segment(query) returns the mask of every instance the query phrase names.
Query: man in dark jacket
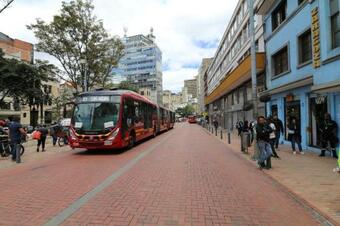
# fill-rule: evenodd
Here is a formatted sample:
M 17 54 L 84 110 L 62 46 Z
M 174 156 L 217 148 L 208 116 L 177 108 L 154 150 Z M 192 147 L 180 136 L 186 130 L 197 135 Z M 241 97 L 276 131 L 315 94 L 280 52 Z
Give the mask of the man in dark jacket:
M 272 131 L 271 127 L 267 124 L 265 119 L 263 116 L 259 116 L 257 121 L 256 130 L 256 138 L 258 147 L 260 151 L 260 155 L 258 159 L 258 164 L 260 168 L 264 168 L 265 167 L 268 169 L 272 168 L 271 167 L 271 158 L 272 152 L 271 147 L 269 142 L 270 140 L 270 134 Z
M 9 125 L 9 132 L 10 142 L 12 150 L 12 161 L 16 161 L 16 163 L 20 163 L 21 161 L 20 150 L 20 146 L 22 139 L 22 137 L 27 135 L 25 131 L 20 123 L 20 118 L 17 116 L 13 116 L 12 120 L 13 120 Z
M 279 143 L 281 134 L 285 133 L 284 132 L 284 129 L 282 121 L 279 119 L 277 115 L 273 115 L 273 122 L 275 126 L 275 134 L 276 138 L 275 143 L 275 147 L 277 150 Z
M 337 133 L 337 123 L 333 120 L 331 119 L 331 115 L 328 113 L 326 113 L 324 117 L 324 119 L 323 123 L 321 123 L 320 127 L 320 131 L 322 135 L 322 139 L 321 146 L 322 147 L 320 157 L 326 156 L 325 155 L 325 153 L 328 146 L 328 141 L 330 144 L 330 146 L 332 150 L 332 154 L 334 158 L 338 158 L 336 151 L 336 146 L 338 142 Z

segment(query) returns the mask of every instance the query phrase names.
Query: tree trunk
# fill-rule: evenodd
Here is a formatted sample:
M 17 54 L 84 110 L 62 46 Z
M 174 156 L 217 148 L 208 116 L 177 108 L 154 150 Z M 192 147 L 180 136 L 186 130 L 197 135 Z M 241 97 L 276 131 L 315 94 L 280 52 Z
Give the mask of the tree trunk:
M 42 102 L 40 105 L 40 121 L 43 126 L 44 123 L 44 112 L 43 107 L 44 103 Z

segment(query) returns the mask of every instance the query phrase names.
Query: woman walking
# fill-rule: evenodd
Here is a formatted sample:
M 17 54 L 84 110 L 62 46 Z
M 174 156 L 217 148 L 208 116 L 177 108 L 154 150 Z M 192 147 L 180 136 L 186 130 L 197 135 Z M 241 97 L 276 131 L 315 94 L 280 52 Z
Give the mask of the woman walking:
M 292 149 L 294 156 L 296 153 L 295 146 L 295 142 L 298 146 L 299 151 L 303 156 L 304 152 L 302 151 L 301 140 L 301 136 L 300 127 L 295 117 L 293 117 L 290 119 L 290 123 L 288 125 L 288 140 L 292 141 L 291 142 Z
M 45 148 L 46 138 L 48 134 L 48 129 L 44 126 L 46 125 L 42 125 L 42 126 L 38 128 L 38 130 L 41 134 L 40 139 L 38 139 L 37 148 L 37 152 L 39 152 L 40 146 L 41 144 L 42 148 L 42 152 L 46 151 L 45 150 Z

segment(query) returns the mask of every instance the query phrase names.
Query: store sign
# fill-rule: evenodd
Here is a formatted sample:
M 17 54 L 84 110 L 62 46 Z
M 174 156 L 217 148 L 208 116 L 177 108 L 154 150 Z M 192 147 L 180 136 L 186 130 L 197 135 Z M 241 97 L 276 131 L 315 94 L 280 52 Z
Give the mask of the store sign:
M 312 17 L 312 25 L 311 32 L 312 30 L 313 49 L 313 64 L 314 68 L 317 68 L 321 66 L 321 58 L 320 39 L 320 29 L 319 14 L 318 7 L 317 7 L 313 9 L 311 13 Z
M 324 104 L 327 98 L 327 96 L 319 96 L 315 98 L 315 103 L 319 105 L 320 104 Z

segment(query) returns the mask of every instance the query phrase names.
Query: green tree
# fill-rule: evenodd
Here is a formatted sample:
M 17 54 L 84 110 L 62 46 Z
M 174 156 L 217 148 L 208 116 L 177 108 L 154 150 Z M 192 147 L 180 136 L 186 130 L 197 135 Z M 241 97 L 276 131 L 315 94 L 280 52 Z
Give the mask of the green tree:
M 94 7 L 89 0 L 76 0 L 68 2 L 63 2 L 60 14 L 54 16 L 52 22 L 48 23 L 42 20 L 37 19 L 35 24 L 27 25 L 28 29 L 32 30 L 38 40 L 36 47 L 38 51 L 45 52 L 55 57 L 60 63 L 63 69 L 64 73 L 59 75 L 60 79 L 71 82 L 76 92 L 85 91 L 85 81 L 89 89 L 95 87 L 104 87 L 109 78 L 112 68 L 116 66 L 123 53 L 124 46 L 118 37 L 111 37 L 104 28 L 102 21 L 97 19 L 93 14 Z
M 0 94 L 1 92 L 0 102 L 3 102 L 6 97 L 11 97 L 16 99 L 22 104 L 28 104 L 30 107 L 34 105 L 38 105 L 47 98 L 43 91 L 42 87 L 42 83 L 54 79 L 54 77 L 58 72 L 57 68 L 53 65 L 45 61 L 37 61 L 34 65 L 25 63 L 14 59 L 8 59 L 4 58 L 4 54 L 0 50 Z
M 191 115 L 195 113 L 195 110 L 193 106 L 191 105 L 187 105 L 183 108 L 180 108 L 176 109 L 175 113 L 178 114 L 182 117 L 189 117 L 187 116 Z
M 53 106 L 52 113 L 52 117 L 54 121 L 58 121 L 58 120 L 67 116 L 65 116 L 67 109 L 67 104 L 73 101 L 74 98 L 72 93 L 71 90 L 65 88 L 63 89 L 62 89 L 59 96 L 52 99 Z

